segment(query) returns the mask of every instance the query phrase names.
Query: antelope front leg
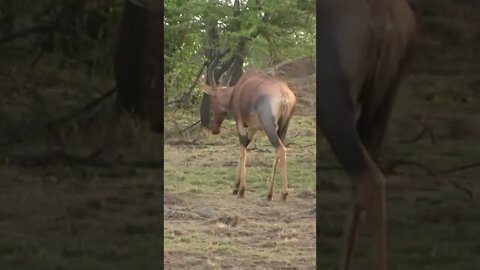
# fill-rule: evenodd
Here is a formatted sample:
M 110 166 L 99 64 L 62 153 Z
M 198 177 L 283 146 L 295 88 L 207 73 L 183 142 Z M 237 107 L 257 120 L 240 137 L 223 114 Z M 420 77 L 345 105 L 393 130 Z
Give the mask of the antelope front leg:
M 233 189 L 232 195 L 233 193 L 233 195 L 237 195 L 238 191 L 238 187 L 240 186 L 240 176 L 241 164 L 239 167 L 239 170 L 237 174 L 237 179 L 235 181 L 235 187 Z
M 244 193 L 246 190 L 246 161 L 247 157 L 246 148 L 245 146 L 241 145 L 240 156 L 240 165 L 239 172 L 237 177 L 236 188 L 238 191 L 238 195 L 239 199 L 244 197 Z M 235 195 L 235 191 L 234 189 L 234 193 Z

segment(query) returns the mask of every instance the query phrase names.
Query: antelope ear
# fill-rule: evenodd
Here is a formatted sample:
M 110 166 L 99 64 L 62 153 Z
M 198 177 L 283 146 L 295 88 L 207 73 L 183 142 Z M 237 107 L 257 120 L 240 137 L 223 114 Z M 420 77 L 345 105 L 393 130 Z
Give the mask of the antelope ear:
M 213 96 L 215 96 L 216 92 L 214 87 L 207 85 L 203 83 L 200 83 L 198 84 L 202 91 L 207 94 Z

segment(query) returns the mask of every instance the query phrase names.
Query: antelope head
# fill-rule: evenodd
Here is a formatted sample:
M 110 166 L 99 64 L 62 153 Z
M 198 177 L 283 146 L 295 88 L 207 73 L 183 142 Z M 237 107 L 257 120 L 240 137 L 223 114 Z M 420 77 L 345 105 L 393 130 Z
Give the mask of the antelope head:
M 212 134 L 220 134 L 220 128 L 225 118 L 229 111 L 231 95 L 232 93 L 233 87 L 219 86 L 211 86 L 201 83 L 200 82 L 200 87 L 204 93 L 210 95 L 211 99 L 211 108 L 213 116 L 211 127 Z

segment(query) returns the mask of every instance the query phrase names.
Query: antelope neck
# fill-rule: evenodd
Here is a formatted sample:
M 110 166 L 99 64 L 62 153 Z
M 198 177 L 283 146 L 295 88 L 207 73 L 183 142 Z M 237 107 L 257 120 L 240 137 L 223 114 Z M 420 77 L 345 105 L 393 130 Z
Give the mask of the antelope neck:
M 228 113 L 232 113 L 233 111 L 233 103 L 234 91 L 236 87 L 237 86 L 229 86 L 226 91 L 230 91 L 227 94 L 229 95 L 228 100 L 228 106 L 227 104 Z

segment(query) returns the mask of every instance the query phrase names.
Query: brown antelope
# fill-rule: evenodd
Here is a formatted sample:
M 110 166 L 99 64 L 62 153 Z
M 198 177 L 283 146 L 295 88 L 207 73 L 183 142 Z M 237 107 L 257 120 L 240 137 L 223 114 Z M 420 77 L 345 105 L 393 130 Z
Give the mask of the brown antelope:
M 240 143 L 240 163 L 233 194 L 238 194 L 238 197 L 243 198 L 246 187 L 246 166 L 247 154 L 246 150 L 254 135 L 258 130 L 263 130 L 276 150 L 276 156 L 273 167 L 273 172 L 268 194 L 266 199 L 271 200 L 273 195 L 274 183 L 278 163 L 279 159 L 283 171 L 281 193 L 284 201 L 288 193 L 286 149 L 284 144 L 287 131 L 296 102 L 296 97 L 285 82 L 279 80 L 260 72 L 254 71 L 247 71 L 234 86 L 227 87 L 223 86 L 210 86 L 203 84 L 200 85 L 203 91 L 212 97 L 212 106 L 213 116 L 211 128 L 213 134 L 218 134 L 223 121 L 228 113 L 233 113 L 236 125 Z
M 387 269 L 385 180 L 376 163 L 380 151 L 405 62 L 409 53 L 416 28 L 416 19 L 412 9 L 406 0 L 318 0 L 317 5 L 317 87 L 317 123 L 340 163 L 352 179 L 354 200 L 352 212 L 345 229 L 346 243 L 341 269 L 349 269 L 360 219 L 364 212 L 371 233 L 376 269 Z

